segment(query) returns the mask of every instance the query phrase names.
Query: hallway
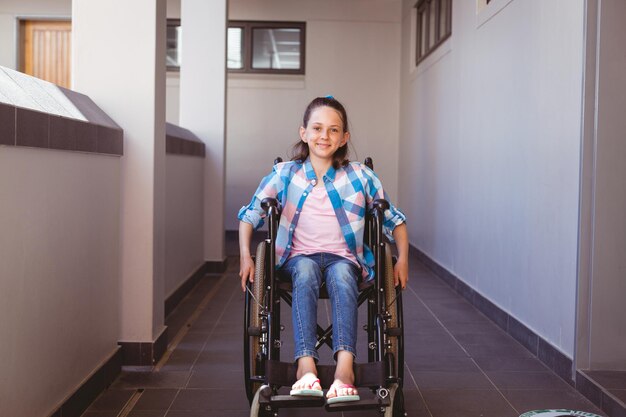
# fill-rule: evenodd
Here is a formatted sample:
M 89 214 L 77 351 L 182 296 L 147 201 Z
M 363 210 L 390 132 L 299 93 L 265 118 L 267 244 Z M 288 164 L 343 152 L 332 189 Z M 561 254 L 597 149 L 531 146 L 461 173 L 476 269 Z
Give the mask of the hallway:
M 530 410 L 563 408 L 605 415 L 573 388 L 549 370 L 511 337 L 506 334 L 436 276 L 412 254 L 410 282 L 404 296 L 405 342 L 405 401 L 408 415 L 415 417 L 515 417 Z M 227 246 L 229 266 L 225 274 L 206 275 L 166 320 L 170 342 L 167 353 L 154 368 L 126 368 L 113 384 L 92 404 L 82 417 L 242 417 L 250 414 L 244 389 L 242 362 L 242 332 L 243 296 L 239 287 L 236 234 L 228 233 Z M 282 353 L 283 361 L 290 357 L 289 308 L 283 308 L 283 322 L 287 328 L 281 339 L 288 345 Z M 280 416 L 326 416 L 325 410 L 281 410 Z M 328 309 L 323 304 L 318 314 L 328 317 Z M 330 356 L 325 348 L 321 361 L 327 361 Z M 361 347 L 364 336 L 359 332 Z M 344 413 L 352 415 L 366 415 L 362 413 Z

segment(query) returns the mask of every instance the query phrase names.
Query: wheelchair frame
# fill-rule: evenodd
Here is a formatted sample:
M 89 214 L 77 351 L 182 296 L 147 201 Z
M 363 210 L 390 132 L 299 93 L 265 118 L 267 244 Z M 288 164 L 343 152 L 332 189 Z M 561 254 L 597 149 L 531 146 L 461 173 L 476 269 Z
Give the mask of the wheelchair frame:
M 355 386 L 368 387 L 375 393 L 374 397 L 352 402 L 325 404 L 325 397 L 293 397 L 289 395 L 278 395 L 278 388 L 294 384 L 297 366 L 292 362 L 280 362 L 280 332 L 283 327 L 280 323 L 281 299 L 291 306 L 291 283 L 281 282 L 277 277 L 275 265 L 275 242 L 280 216 L 280 207 L 277 199 L 270 198 L 262 200 L 262 208 L 267 212 L 268 228 L 268 237 L 257 246 L 254 283 L 248 282 L 245 297 L 244 320 L 244 368 L 246 393 L 251 405 L 251 416 L 278 416 L 278 409 L 285 408 L 326 406 L 326 411 L 340 411 L 376 409 L 386 417 L 405 416 L 402 390 L 404 371 L 404 342 L 402 296 L 401 289 L 394 286 L 393 263 L 390 246 L 383 239 L 384 211 L 390 207 L 386 200 L 375 200 L 371 211 L 367 214 L 364 241 L 373 250 L 375 259 L 375 279 L 359 286 L 358 307 L 367 302 L 368 310 L 367 323 L 364 327 L 368 334 L 368 363 L 355 364 Z M 324 330 L 318 323 L 316 350 L 326 343 L 332 350 L 332 324 Z M 318 376 L 324 386 L 328 386 L 333 379 L 334 366 L 317 364 Z M 323 283 L 319 298 L 328 298 Z M 365 164 L 372 168 L 371 158 L 367 158 Z M 282 161 L 278 157 L 275 163 Z

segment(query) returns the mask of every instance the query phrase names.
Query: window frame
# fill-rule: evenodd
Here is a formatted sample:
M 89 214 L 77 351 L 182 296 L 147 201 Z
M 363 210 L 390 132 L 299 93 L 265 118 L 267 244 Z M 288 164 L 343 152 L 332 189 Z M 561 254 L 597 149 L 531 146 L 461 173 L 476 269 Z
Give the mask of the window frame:
M 452 31 L 452 10 L 453 0 L 418 0 L 415 5 L 416 13 L 416 18 L 415 37 L 416 41 L 415 50 L 415 65 L 417 66 L 429 56 L 442 44 L 451 37 Z M 447 6 L 445 19 L 445 23 L 447 27 L 447 31 L 441 36 L 441 16 L 442 2 L 446 2 Z M 434 11 L 435 15 L 434 42 L 430 45 L 430 36 L 431 30 L 430 26 L 431 18 L 431 6 L 436 5 Z M 425 50 L 422 54 L 422 46 L 423 38 L 422 33 L 426 35 Z M 425 26 L 423 29 L 422 20 L 422 16 L 426 17 L 425 22 Z
M 167 22 L 166 26 L 167 28 L 172 27 L 180 27 L 182 32 L 182 28 L 181 19 L 179 18 L 167 18 Z M 166 71 L 171 72 L 180 72 L 180 62 L 178 66 L 172 65 L 168 65 L 167 62 L 167 58 L 166 60 Z M 166 32 L 166 59 L 167 57 L 167 30 Z M 176 46 L 177 50 L 181 47 L 178 43 Z
M 228 28 L 242 28 L 242 50 L 243 66 L 239 69 L 232 69 L 227 67 L 227 72 L 237 74 L 282 74 L 305 75 L 306 53 L 306 22 L 276 21 L 255 21 L 233 20 L 228 22 Z M 254 29 L 300 29 L 300 69 L 281 69 L 259 68 L 253 68 L 252 64 L 253 48 L 253 33 Z

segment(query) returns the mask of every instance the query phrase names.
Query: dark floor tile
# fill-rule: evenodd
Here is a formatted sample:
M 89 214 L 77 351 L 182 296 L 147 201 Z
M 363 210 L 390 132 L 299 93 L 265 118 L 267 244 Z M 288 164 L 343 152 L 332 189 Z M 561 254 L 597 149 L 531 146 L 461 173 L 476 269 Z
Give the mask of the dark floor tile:
M 112 385 L 113 388 L 122 389 L 156 388 L 182 388 L 186 383 L 191 373 L 187 371 L 149 372 L 130 372 L 124 371 Z
M 133 411 L 167 410 L 178 393 L 178 389 L 145 389 L 141 396 L 133 408 Z
M 239 390 L 227 389 L 185 389 L 181 390 L 171 406 L 170 410 L 199 411 L 212 411 L 217 415 L 215 410 L 219 410 L 219 416 L 222 410 L 249 410 L 249 405 L 244 390 L 243 383 Z
M 171 410 L 167 413 L 167 417 L 207 417 L 211 416 L 228 417 L 249 417 L 250 415 L 249 410 L 220 410 L 218 414 L 211 414 L 204 411 L 187 411 L 175 410 Z M 282 417 L 282 412 L 280 416 Z
M 161 369 L 162 372 L 177 371 L 189 371 L 192 367 L 196 361 L 198 357 L 198 352 L 193 350 L 184 350 L 176 349 L 171 355 L 167 361 Z
M 533 358 L 532 354 L 516 342 L 512 342 L 509 344 L 501 344 L 487 345 L 483 344 L 477 345 L 467 345 L 463 347 L 468 351 L 470 356 L 474 358 L 489 357 L 514 358 Z
M 511 390 L 502 390 L 503 394 L 512 405 L 521 413 L 534 410 L 545 409 L 568 409 L 604 415 L 598 408 L 571 387 L 563 390 L 543 389 Z
M 425 356 L 412 356 L 410 360 L 405 360 L 405 363 L 412 372 L 421 371 L 457 372 L 466 372 L 479 371 L 479 368 L 471 358 L 467 357 Z
M 235 390 L 241 388 L 244 383 L 244 374 L 243 370 L 237 369 L 226 369 L 222 366 L 216 366 L 214 371 L 206 370 L 199 372 L 193 372 L 190 378 L 186 388 L 223 389 L 231 389 Z
M 438 357 L 446 356 L 450 357 L 454 356 L 461 357 L 468 357 L 468 353 L 450 337 L 437 337 L 423 336 L 421 337 L 411 338 L 406 338 L 405 343 L 405 357 L 410 358 L 417 356 L 440 356 Z
M 422 392 L 427 406 L 433 417 L 518 417 L 519 415 L 506 401 L 498 391 L 494 390 L 423 390 Z
M 91 405 L 89 408 L 90 411 L 111 411 L 115 410 L 120 411 L 135 392 L 135 390 L 130 390 L 108 389 L 101 394 Z
M 92 411 L 88 410 L 81 415 L 81 417 L 117 417 L 119 412 L 120 411 Z
M 501 334 L 502 330 L 493 323 L 489 321 L 469 323 L 452 322 L 448 322 L 444 324 L 445 328 L 449 330 L 454 336 L 471 333 L 486 334 Z
M 464 333 L 455 335 L 456 340 L 463 346 L 474 345 L 509 345 L 512 343 L 518 343 L 502 331 L 498 332 L 488 333 L 487 335 L 480 333 Z
M 500 389 L 550 389 L 565 390 L 570 386 L 552 372 L 530 372 L 508 371 L 498 371 L 496 372 L 487 372 L 487 375 L 496 386 Z
M 491 356 L 481 356 L 473 358 L 481 370 L 486 372 L 493 371 L 517 371 L 540 372 L 548 371 L 548 368 L 537 359 L 532 357 L 513 357 Z
M 164 410 L 160 410 L 140 411 L 132 410 L 128 415 L 128 417 L 165 417 L 166 413 L 166 411 Z
M 420 390 L 449 389 L 495 389 L 482 372 L 451 372 L 420 371 L 416 372 L 411 372 Z

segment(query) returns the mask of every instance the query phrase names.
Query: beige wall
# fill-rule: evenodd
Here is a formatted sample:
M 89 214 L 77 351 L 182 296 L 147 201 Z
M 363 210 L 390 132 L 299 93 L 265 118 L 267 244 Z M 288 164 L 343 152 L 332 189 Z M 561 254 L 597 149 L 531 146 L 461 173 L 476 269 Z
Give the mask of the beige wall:
M 169 296 L 204 263 L 203 239 L 203 228 L 204 158 L 178 155 L 166 155 L 166 220 L 165 231 L 166 235 L 165 250 L 165 298 Z
M 49 150 L 12 147 L 0 147 L 0 255 L 0 322 L 2 369 L 0 380 L 0 416 L 44 416 L 50 413 L 116 350 L 119 331 L 119 288 L 120 158 L 114 157 Z

